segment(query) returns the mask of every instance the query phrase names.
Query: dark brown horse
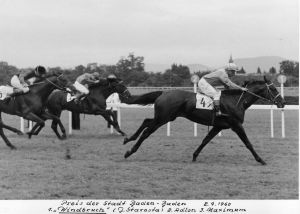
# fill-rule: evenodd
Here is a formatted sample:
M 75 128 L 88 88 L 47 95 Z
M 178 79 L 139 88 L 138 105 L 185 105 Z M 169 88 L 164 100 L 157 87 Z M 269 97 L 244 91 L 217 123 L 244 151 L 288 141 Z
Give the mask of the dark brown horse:
M 154 118 L 146 118 L 135 134 L 130 137 L 124 139 L 124 144 L 137 139 L 141 133 L 141 135 L 136 144 L 125 154 L 125 158 L 127 158 L 138 150 L 142 143 L 147 138 L 160 127 L 170 121 L 174 121 L 178 117 L 184 117 L 194 122 L 213 127 L 193 154 L 193 161 L 196 161 L 197 158 L 202 149 L 223 129 L 231 129 L 235 132 L 250 151 L 256 160 L 263 165 L 266 164 L 255 151 L 246 134 L 243 126 L 245 111 L 258 99 L 264 99 L 276 104 L 278 108 L 284 108 L 285 102 L 272 83 L 264 78 L 264 81 L 253 81 L 249 82 L 244 86 L 248 88 L 248 92 L 243 92 L 239 90 L 226 90 L 222 92 L 221 99 L 221 109 L 224 114 L 225 115 L 216 117 L 214 110 L 196 109 L 196 98 L 195 93 L 186 91 L 176 90 L 168 92 L 157 92 L 157 97 L 154 102 Z M 129 103 L 139 102 L 139 104 L 148 104 L 154 101 L 153 93 L 151 97 L 147 102 L 147 96 L 142 94 L 143 102 L 138 98 L 129 101 Z
M 63 110 L 67 110 L 78 113 L 82 113 L 96 115 L 100 115 L 120 133 L 124 136 L 125 134 L 120 128 L 115 116 L 111 111 L 106 109 L 106 100 L 110 95 L 114 93 L 118 93 L 122 97 L 127 99 L 131 96 L 126 86 L 123 85 L 122 81 L 115 79 L 111 80 L 107 79 L 103 79 L 98 83 L 91 85 L 89 89 L 90 91 L 89 95 L 82 101 L 76 104 L 73 99 L 73 101 L 67 102 L 67 93 L 62 91 L 54 91 L 49 97 L 47 104 L 47 109 L 54 115 L 59 118 Z M 59 139 L 66 139 L 66 132 L 64 127 L 60 120 L 53 120 L 51 127 Z M 42 127 L 36 124 L 29 133 L 27 133 L 30 138 L 33 135 L 38 135 Z M 57 125 L 59 125 L 62 133 L 62 135 L 58 132 Z M 111 116 L 113 119 L 112 121 Z
M 55 116 L 49 113 L 44 111 L 45 109 L 44 107 L 49 96 L 54 89 L 64 90 L 64 87 L 71 83 L 63 75 L 59 74 L 54 74 L 54 76 L 48 77 L 33 85 L 29 86 L 30 90 L 28 93 L 9 98 L 9 100 L 4 100 L 0 101 L 0 135 L 6 144 L 8 146 L 12 149 L 15 149 L 16 147 L 12 145 L 3 132 L 3 127 L 9 130 L 17 133 L 22 135 L 22 132 L 12 127 L 6 125 L 2 122 L 1 113 L 2 111 L 8 114 L 17 115 L 26 119 L 36 122 L 40 126 L 44 127 L 44 121 L 41 117 L 55 120 L 60 119 Z

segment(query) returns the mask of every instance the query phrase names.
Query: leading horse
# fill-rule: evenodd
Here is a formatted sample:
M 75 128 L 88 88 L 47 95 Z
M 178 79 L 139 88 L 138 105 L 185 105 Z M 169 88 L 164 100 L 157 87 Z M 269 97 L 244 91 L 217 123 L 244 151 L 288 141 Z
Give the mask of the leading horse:
M 17 115 L 26 119 L 36 122 L 40 126 L 44 126 L 44 121 L 41 117 L 55 120 L 60 119 L 53 115 L 48 112 L 46 112 L 44 107 L 46 103 L 48 97 L 54 89 L 64 90 L 65 87 L 70 84 L 69 80 L 61 74 L 50 73 L 51 77 L 44 78 L 39 82 L 28 87 L 30 88 L 29 93 L 19 95 L 12 97 L 7 100 L 0 100 L 0 135 L 8 147 L 9 146 L 12 150 L 17 148 L 13 145 L 12 145 L 3 132 L 3 127 L 9 130 L 17 133 L 22 135 L 22 132 L 12 127 L 5 125 L 2 121 L 1 112 L 13 115 Z
M 192 92 L 177 90 L 162 93 L 158 93 L 154 103 L 154 118 L 147 118 L 133 135 L 129 138 L 124 138 L 124 144 L 137 139 L 141 133 L 141 135 L 137 142 L 131 149 L 125 153 L 125 158 L 127 158 L 137 151 L 143 142 L 147 138 L 160 127 L 170 121 L 174 121 L 178 117 L 184 117 L 194 122 L 213 127 L 193 154 L 193 161 L 195 161 L 202 150 L 222 129 L 231 129 L 235 132 L 250 151 L 254 157 L 256 161 L 264 165 L 267 163 L 257 154 L 249 140 L 243 127 L 245 111 L 256 101 L 260 99 L 268 100 L 277 105 L 278 108 L 284 108 L 285 102 L 276 89 L 273 84 L 264 77 L 264 81 L 251 81 L 245 84 L 248 89 L 247 93 L 239 90 L 226 90 L 222 92 L 221 99 L 221 109 L 224 114 L 225 115 L 216 117 L 214 110 L 196 109 L 196 95 Z M 155 99 L 151 95 L 149 103 L 144 94 L 142 103 L 137 97 L 136 99 L 139 104 L 148 104 Z M 129 102 L 134 103 L 134 101 Z
M 120 128 L 118 123 L 114 115 L 111 111 L 106 109 L 106 100 L 110 95 L 114 93 L 118 93 L 124 99 L 128 99 L 131 95 L 128 90 L 126 86 L 120 81 L 116 79 L 111 80 L 107 79 L 103 79 L 98 83 L 92 84 L 89 88 L 90 92 L 88 96 L 82 101 L 78 103 L 75 103 L 74 100 L 69 102 L 67 100 L 67 93 L 60 91 L 54 91 L 49 97 L 47 104 L 47 108 L 51 113 L 55 115 L 59 118 L 63 110 L 68 110 L 73 112 L 97 115 L 102 115 L 106 121 L 114 127 L 118 132 L 124 136 L 125 134 Z M 60 120 L 53 120 L 51 127 L 59 139 L 66 139 L 66 132 L 64 127 Z M 33 135 L 38 135 L 38 134 L 42 128 L 37 123 L 28 134 L 29 138 Z M 62 135 L 58 132 L 57 125 L 59 125 L 62 133 Z M 113 120 L 110 118 L 113 117 Z

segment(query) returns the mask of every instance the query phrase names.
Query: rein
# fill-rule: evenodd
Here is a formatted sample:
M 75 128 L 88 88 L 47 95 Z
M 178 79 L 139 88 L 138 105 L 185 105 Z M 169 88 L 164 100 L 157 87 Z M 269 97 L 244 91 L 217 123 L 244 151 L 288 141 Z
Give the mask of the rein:
M 275 96 L 272 94 L 269 88 L 272 84 L 273 86 L 273 84 L 272 82 L 269 86 L 267 83 L 265 83 L 267 87 L 268 92 L 273 98 L 272 100 L 270 99 L 265 98 L 248 90 L 247 91 L 243 91 L 243 92 L 240 97 L 236 105 L 236 107 L 239 103 L 241 99 L 244 94 L 244 93 L 248 93 L 261 99 L 274 103 L 274 100 L 279 96 L 281 95 L 279 93 Z
M 68 91 L 64 88 L 59 86 L 53 82 L 46 78 L 45 80 L 60 90 L 68 93 Z M 61 75 L 62 77 L 62 74 L 58 76 L 57 78 L 58 80 Z

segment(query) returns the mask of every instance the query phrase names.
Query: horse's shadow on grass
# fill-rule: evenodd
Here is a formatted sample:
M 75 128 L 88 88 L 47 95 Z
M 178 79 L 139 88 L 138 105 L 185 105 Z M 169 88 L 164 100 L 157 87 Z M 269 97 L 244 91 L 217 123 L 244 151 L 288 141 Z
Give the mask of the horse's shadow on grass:
M 185 164 L 199 166 L 250 166 L 248 167 L 257 166 L 263 166 L 250 158 L 252 157 L 244 157 L 246 158 L 241 160 L 239 156 L 229 156 L 225 155 L 220 158 L 207 156 L 204 155 L 201 157 L 195 162 L 192 161 L 192 155 L 188 155 L 184 154 L 183 155 L 170 157 L 164 156 L 154 159 L 153 156 L 149 155 L 139 155 L 136 157 L 130 157 L 129 159 L 125 159 L 122 155 L 118 160 L 113 161 L 119 163 L 127 163 L 131 164 L 136 163 L 152 163 L 159 164 L 157 163 L 168 164 Z

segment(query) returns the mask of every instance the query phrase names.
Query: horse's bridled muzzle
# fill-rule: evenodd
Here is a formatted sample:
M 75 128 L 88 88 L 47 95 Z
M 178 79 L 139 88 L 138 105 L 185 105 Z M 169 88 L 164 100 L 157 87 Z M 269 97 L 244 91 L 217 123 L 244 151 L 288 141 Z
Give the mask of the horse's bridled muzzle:
M 276 103 L 277 108 L 284 108 L 284 107 L 286 103 L 286 101 L 282 98 L 279 100 L 275 100 L 275 105 Z

